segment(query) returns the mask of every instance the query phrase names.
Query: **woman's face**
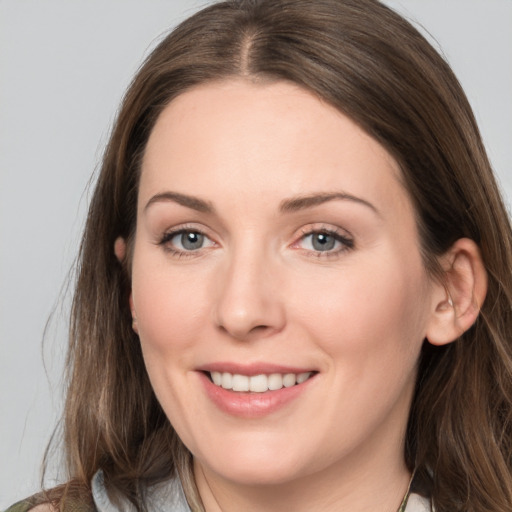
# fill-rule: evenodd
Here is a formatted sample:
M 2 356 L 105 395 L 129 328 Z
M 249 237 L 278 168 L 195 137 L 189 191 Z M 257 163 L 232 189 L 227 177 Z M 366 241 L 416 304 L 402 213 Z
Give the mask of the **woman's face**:
M 171 423 L 200 466 L 209 475 L 234 482 L 256 484 L 287 482 L 316 473 L 346 470 L 364 472 L 378 465 L 381 469 L 403 464 L 403 442 L 420 350 L 431 315 L 432 285 L 422 264 L 412 204 L 399 179 L 399 166 L 388 153 L 347 117 L 301 88 L 287 83 L 259 84 L 235 80 L 200 86 L 179 96 L 164 109 L 150 137 L 142 164 L 132 275 L 132 304 L 147 369 L 156 394 Z

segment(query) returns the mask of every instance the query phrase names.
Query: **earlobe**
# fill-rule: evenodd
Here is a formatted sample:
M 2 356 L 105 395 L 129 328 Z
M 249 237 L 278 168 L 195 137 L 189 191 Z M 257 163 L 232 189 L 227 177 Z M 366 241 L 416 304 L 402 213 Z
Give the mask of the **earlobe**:
M 443 345 L 454 341 L 473 325 L 479 314 L 487 292 L 487 275 L 480 252 L 479 248 L 475 242 L 465 237 L 455 242 L 448 252 L 441 259 L 441 264 L 444 270 L 443 280 L 435 285 L 433 296 L 432 315 L 427 330 L 426 337 L 432 345 Z
M 126 243 L 125 238 L 119 237 L 115 240 L 114 247 L 114 253 L 116 257 L 121 264 L 124 262 L 126 255 Z M 137 319 L 133 301 L 132 294 L 130 292 L 129 300 L 129 304 L 132 317 L 132 328 L 135 333 L 139 334 L 138 330 Z
M 126 242 L 124 238 L 120 237 L 117 237 L 114 243 L 114 253 L 116 257 L 120 263 L 123 263 L 126 255 Z

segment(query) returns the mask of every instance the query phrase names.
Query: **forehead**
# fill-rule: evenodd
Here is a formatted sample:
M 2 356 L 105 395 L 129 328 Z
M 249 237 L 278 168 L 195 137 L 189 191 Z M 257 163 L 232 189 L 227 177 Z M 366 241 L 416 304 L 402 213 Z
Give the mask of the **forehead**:
M 143 161 L 140 188 L 140 199 L 156 194 L 167 188 L 178 192 L 212 196 L 228 192 L 242 196 L 259 195 L 270 200 L 284 194 L 290 196 L 320 191 L 333 191 L 341 189 L 351 194 L 368 196 L 378 201 L 384 196 L 393 201 L 408 201 L 407 195 L 400 183 L 400 167 L 386 150 L 345 115 L 313 94 L 291 83 L 283 82 L 259 84 L 238 79 L 202 85 L 187 91 L 176 98 L 163 110 L 150 136 Z

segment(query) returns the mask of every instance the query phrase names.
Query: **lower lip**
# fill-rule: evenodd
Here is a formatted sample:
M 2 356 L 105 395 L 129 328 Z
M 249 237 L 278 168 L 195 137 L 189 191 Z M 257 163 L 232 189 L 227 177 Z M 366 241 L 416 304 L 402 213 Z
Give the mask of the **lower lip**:
M 199 371 L 199 375 L 207 395 L 210 399 L 221 411 L 234 416 L 245 418 L 257 418 L 265 416 L 280 410 L 297 398 L 308 389 L 310 383 L 315 377 L 314 375 L 304 382 L 288 388 L 284 387 L 278 390 L 269 391 L 261 393 L 249 392 L 235 392 L 231 390 L 227 390 L 214 384 L 205 373 Z

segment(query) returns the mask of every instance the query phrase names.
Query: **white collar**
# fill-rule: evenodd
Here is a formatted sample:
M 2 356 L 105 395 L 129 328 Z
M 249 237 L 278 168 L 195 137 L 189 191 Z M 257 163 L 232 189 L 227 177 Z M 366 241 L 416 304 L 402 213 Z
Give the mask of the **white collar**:
M 404 512 L 433 512 L 433 509 L 431 507 L 430 500 L 419 495 L 414 493 L 411 493 L 408 499 L 406 508 Z
M 152 512 L 191 512 L 186 500 L 180 480 L 176 477 L 169 480 L 163 483 L 152 486 L 148 495 L 148 509 Z M 123 501 L 122 507 L 118 507 L 113 504 L 109 497 L 104 484 L 104 478 L 103 473 L 100 469 L 93 477 L 91 484 L 94 503 L 99 512 L 136 512 L 134 505 L 126 500 Z

